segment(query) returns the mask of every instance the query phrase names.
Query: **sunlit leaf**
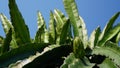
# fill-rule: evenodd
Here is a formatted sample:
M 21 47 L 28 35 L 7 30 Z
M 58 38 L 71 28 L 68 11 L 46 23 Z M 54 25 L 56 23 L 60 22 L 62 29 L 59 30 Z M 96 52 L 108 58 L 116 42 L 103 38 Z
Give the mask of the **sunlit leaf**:
M 18 47 L 16 41 L 14 29 L 11 23 L 4 14 L 0 14 L 1 19 L 2 21 L 2 25 L 4 29 L 6 35 L 10 29 L 11 27 L 12 31 L 12 39 L 10 45 L 11 45 L 11 49 L 14 48 Z
M 107 32 L 112 29 L 113 25 L 118 17 L 119 17 L 120 13 L 119 11 L 118 13 L 117 13 L 113 16 L 112 17 L 108 22 L 104 28 L 99 38 L 99 40 L 103 40 L 102 39 Z
M 83 60 L 76 58 L 75 57 L 73 53 L 69 53 L 71 54 L 65 58 L 64 62 L 61 66 L 60 68 L 91 68 L 95 65 L 91 63 L 90 63 L 88 59 L 85 57 L 81 59 Z
M 68 15 L 73 27 L 74 36 L 80 36 L 81 39 L 82 37 L 82 29 L 81 20 L 80 20 L 77 8 L 75 1 L 76 0 L 63 0 L 64 6 L 65 9 Z
M 100 33 L 101 32 L 100 27 L 97 27 L 91 34 L 89 40 L 89 44 L 90 42 L 89 46 L 92 50 L 96 45 L 97 44 Z
M 119 31 L 120 33 L 120 24 L 117 24 L 114 28 L 110 30 L 106 33 L 105 34 L 103 38 L 99 41 L 97 45 L 100 46 L 102 46 L 108 41 L 112 38 L 117 34 L 118 34 Z
M 35 42 L 48 43 L 49 41 L 48 37 L 49 39 L 49 36 L 46 26 L 44 19 L 41 13 L 39 12 L 38 11 L 38 16 L 37 20 L 38 26 L 38 30 L 35 37 Z
M 54 16 L 51 10 L 50 15 L 49 28 L 49 32 L 50 34 L 49 39 L 50 43 L 55 43 L 56 39 L 56 26 L 55 23 L 56 25 L 54 18 Z

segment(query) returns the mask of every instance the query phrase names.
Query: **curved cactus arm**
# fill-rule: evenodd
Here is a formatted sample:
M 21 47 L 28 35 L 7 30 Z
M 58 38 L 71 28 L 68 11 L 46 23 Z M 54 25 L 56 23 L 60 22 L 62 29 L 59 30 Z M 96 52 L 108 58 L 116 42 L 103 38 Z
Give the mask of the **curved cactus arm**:
M 118 67 L 114 64 L 115 63 L 110 60 L 111 59 L 106 58 L 102 63 L 98 65 L 100 68 L 116 68 Z
M 22 46 L 18 48 L 13 49 L 8 52 L 6 52 L 1 55 L 0 56 L 0 67 L 6 67 L 13 63 L 17 62 L 18 60 L 22 60 L 28 58 L 28 57 L 36 54 L 36 52 L 42 52 L 44 48 L 48 46 L 50 44 L 47 44 L 43 43 L 45 44 L 41 43 L 43 44 L 39 43 L 32 43 L 28 44 L 24 45 L 26 46 Z
M 62 59 L 62 57 L 67 56 L 71 51 L 72 53 L 72 49 L 70 45 L 61 45 L 48 51 L 39 56 L 30 63 L 24 66 L 23 68 L 35 67 L 39 66 L 40 68 L 45 67 L 46 67 L 48 66 L 48 68 L 50 63 L 56 64 L 57 62 L 59 65 L 59 59 Z
M 65 58 L 64 62 L 61 66 L 60 68 L 91 68 L 95 65 L 91 63 L 90 63 L 88 59 L 85 57 L 81 59 L 75 58 L 74 54 L 73 53 L 69 53 L 71 54 Z M 83 64 L 83 62 L 84 62 L 84 63 Z
M 119 48 L 117 44 L 117 47 L 116 44 L 113 44 L 108 42 L 105 46 L 102 46 L 98 47 L 98 46 L 93 49 L 92 54 L 99 55 L 103 55 L 113 60 L 113 61 L 116 65 L 120 66 L 120 57 L 119 59 L 120 55 L 120 46 Z

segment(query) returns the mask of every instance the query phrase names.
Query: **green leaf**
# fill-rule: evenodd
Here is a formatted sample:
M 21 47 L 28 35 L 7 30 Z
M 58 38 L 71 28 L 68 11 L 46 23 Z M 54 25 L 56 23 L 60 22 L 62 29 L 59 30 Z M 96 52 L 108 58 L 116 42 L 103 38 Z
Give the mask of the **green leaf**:
M 108 31 L 104 36 L 98 43 L 98 46 L 104 46 L 104 44 L 116 35 L 118 34 L 119 31 L 120 33 L 120 24 L 117 24 L 114 28 Z
M 40 12 L 39 10 L 38 13 L 37 21 L 38 25 L 38 29 L 42 27 L 43 27 L 45 31 L 46 28 L 46 25 L 43 17 L 41 13 Z
M 116 65 L 120 66 L 120 57 L 119 59 L 120 55 L 120 46 L 119 48 L 117 44 L 117 47 L 116 44 L 107 43 L 105 46 L 99 46 L 98 48 L 98 46 L 93 49 L 92 54 L 99 55 L 103 55 L 113 60 L 113 61 Z
M 4 14 L 0 14 L 1 19 L 2 21 L 2 25 L 6 34 L 7 34 L 11 27 L 12 31 L 12 39 L 10 45 L 11 45 L 11 49 L 16 48 L 18 47 L 16 41 L 15 36 L 15 32 L 13 27 L 11 23 Z
M 110 59 L 106 58 L 102 63 L 98 65 L 100 68 L 117 68 L 117 67 Z
M 119 32 L 116 38 L 116 42 L 119 43 L 120 41 L 120 32 Z
M 51 67 L 49 65 L 53 65 L 54 67 L 54 64 L 59 64 L 62 58 L 63 57 L 68 55 L 72 50 L 71 46 L 67 45 L 60 45 L 60 46 L 46 52 L 35 59 L 30 63 L 24 66 L 23 68 L 32 68 L 40 66 L 38 67 L 42 68 L 46 68 Z M 54 68 L 53 66 L 52 68 Z M 52 63 L 53 64 L 51 64 L 51 63 Z
M 64 62 L 61 66 L 60 68 L 91 68 L 95 65 L 93 63 L 92 65 L 86 57 L 85 57 L 81 59 L 75 58 L 75 57 L 73 53 L 69 53 L 71 54 L 65 58 Z
M 61 30 L 63 26 L 66 22 L 67 20 L 63 13 L 57 9 L 56 10 L 55 8 L 54 13 L 55 11 L 54 18 L 56 22 L 56 26 L 57 34 L 60 35 L 61 34 Z
M 22 60 L 29 57 L 29 56 L 37 54 L 35 53 L 38 52 L 42 52 L 45 47 L 49 45 L 50 44 L 40 43 L 31 43 L 29 44 L 25 44 L 25 45 L 15 49 L 12 49 L 12 50 L 1 55 L 0 56 L 0 67 L 6 67 L 12 63 L 14 63 L 18 61 L 18 60 Z
M 64 6 L 67 13 L 72 24 L 73 28 L 74 36 L 79 36 L 82 40 L 82 25 L 80 24 L 82 24 L 80 19 L 79 16 L 77 8 L 75 1 L 76 0 L 63 0 Z
M 55 23 L 56 25 L 54 18 L 54 16 L 51 10 L 50 15 L 49 28 L 49 35 L 50 33 L 49 39 L 50 43 L 57 43 L 55 42 L 56 40 L 56 26 Z
M 6 38 L 5 38 L 1 48 L 1 55 L 4 53 L 9 51 L 10 49 L 10 43 L 12 39 L 12 30 L 10 29 L 6 36 Z
M 101 32 L 100 27 L 97 27 L 91 34 L 89 40 L 89 44 L 90 42 L 89 46 L 92 50 L 96 45 L 98 41 L 99 36 Z
M 4 32 L 7 34 L 9 32 L 10 28 L 14 28 L 13 27 L 11 23 L 4 14 L 1 13 L 0 16 L 2 22 L 1 22 L 4 29 Z
M 75 0 L 63 0 L 63 1 L 65 8 L 66 11 L 70 20 L 73 27 L 73 32 L 75 37 L 78 36 L 79 36 L 82 41 L 84 45 L 84 48 L 86 48 L 88 44 L 88 39 L 87 30 L 85 24 L 85 23 L 82 18 L 81 16 L 80 18 L 78 11 L 77 6 L 75 2 Z
M 70 21 L 69 20 L 62 26 L 64 27 L 60 30 L 62 30 L 60 36 L 60 44 L 64 44 L 66 42 L 67 38 L 69 35 L 68 35 L 70 28 Z
M 87 47 L 88 43 L 88 36 L 86 26 L 84 21 L 82 17 L 80 16 L 79 16 L 82 28 L 82 36 L 83 34 L 82 39 L 85 49 Z
M 64 16 L 64 14 L 60 11 L 58 9 L 54 10 L 55 14 L 54 14 L 54 18 L 56 22 L 56 32 L 57 32 L 57 39 L 56 42 L 57 44 L 63 43 L 62 39 L 63 40 L 63 36 L 66 37 L 64 36 L 65 35 L 65 33 L 62 33 L 64 31 L 68 30 L 66 28 L 69 28 L 67 26 L 69 26 L 69 25 L 65 25 L 65 24 L 67 21 L 66 17 Z M 65 40 L 67 39 L 65 38 Z M 67 32 L 66 33 L 67 34 Z M 66 27 L 65 27 L 66 26 Z M 60 38 L 61 37 L 61 38 Z
M 85 52 L 83 44 L 79 37 L 75 37 L 74 41 L 73 42 L 73 53 L 74 53 L 76 58 L 83 58 L 85 56 Z
M 104 38 L 105 34 L 110 30 L 112 29 L 113 25 L 118 17 L 119 17 L 120 13 L 120 12 L 117 12 L 114 16 L 113 15 L 111 19 L 110 19 L 105 27 L 102 32 L 99 38 L 99 40 L 103 40 L 101 39 Z
M 38 30 L 35 37 L 35 42 L 46 43 L 50 42 L 49 41 L 49 36 L 46 26 L 44 19 L 41 13 L 39 11 L 38 14 L 38 21 L 37 19 L 38 26 Z
M 15 0 L 9 0 L 9 6 L 11 19 L 13 27 L 14 27 L 16 39 L 17 39 L 17 44 L 19 45 L 23 44 L 30 43 L 30 38 L 29 31 L 26 25 L 25 26 L 25 22 L 16 4 Z

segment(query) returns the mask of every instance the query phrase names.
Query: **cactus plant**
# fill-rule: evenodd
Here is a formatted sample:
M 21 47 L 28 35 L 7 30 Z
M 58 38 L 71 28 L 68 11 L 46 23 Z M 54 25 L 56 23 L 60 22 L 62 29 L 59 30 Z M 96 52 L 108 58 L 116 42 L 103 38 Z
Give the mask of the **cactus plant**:
M 119 45 L 120 39 L 120 23 L 116 24 L 118 25 L 113 26 L 115 21 L 119 16 L 120 12 L 116 13 L 108 22 L 103 31 L 98 27 L 92 32 L 89 39 L 88 38 L 87 31 L 84 20 L 82 18 L 79 14 L 77 8 L 77 4 L 76 6 L 75 0 L 63 0 L 64 7 L 68 15 L 68 17 L 63 14 L 60 10 L 56 9 L 55 8 L 54 12 L 50 11 L 50 16 L 49 27 L 47 30 L 46 24 L 44 18 L 40 12 L 38 12 L 38 16 L 37 21 L 38 25 L 38 29 L 34 38 L 30 38 L 29 30 L 26 24 L 25 23 L 24 19 L 17 6 L 16 2 L 15 1 L 17 0 L 9 0 L 9 7 L 11 19 L 11 21 L 8 20 L 6 16 L 2 13 L 1 12 L 0 17 L 6 36 L 5 38 L 1 36 L 0 37 L 0 67 L 2 68 L 6 67 L 11 68 L 16 68 L 14 67 L 21 68 L 32 68 L 36 67 L 45 68 L 51 67 L 50 68 L 98 68 L 119 68 L 120 66 L 120 58 L 119 60 L 120 54 L 120 49 Z

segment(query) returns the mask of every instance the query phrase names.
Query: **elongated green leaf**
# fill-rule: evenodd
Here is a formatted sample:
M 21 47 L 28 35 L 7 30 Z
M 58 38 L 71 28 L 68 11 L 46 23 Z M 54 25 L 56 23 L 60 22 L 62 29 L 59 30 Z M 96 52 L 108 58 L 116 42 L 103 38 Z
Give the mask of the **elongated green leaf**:
M 39 10 L 38 13 L 37 21 L 38 25 L 38 29 L 42 27 L 43 25 L 44 31 L 46 29 L 46 25 L 43 17 L 41 13 L 40 12 Z
M 78 12 L 77 7 L 75 1 L 76 0 L 63 0 L 63 1 L 65 8 L 66 11 L 73 26 L 74 37 L 75 36 L 80 36 L 81 40 L 82 38 L 82 27 L 81 23 Z
M 10 21 L 8 20 L 6 16 L 1 13 L 0 16 L 2 23 L 3 29 L 4 27 L 4 32 L 7 34 L 9 32 L 10 28 L 13 28 Z
M 96 45 L 97 44 L 100 33 L 101 32 L 100 27 L 97 27 L 92 33 L 90 36 L 89 43 L 90 43 L 89 46 L 92 50 Z
M 120 55 L 120 47 L 117 46 L 113 44 L 109 43 L 107 43 L 106 46 L 102 46 L 94 48 L 92 52 L 92 54 L 99 55 L 103 55 L 113 60 L 113 62 L 119 66 L 120 66 L 120 57 L 119 59 Z
M 54 66 L 56 66 L 56 64 L 59 64 L 60 60 L 61 62 L 62 57 L 67 56 L 72 50 L 71 46 L 67 45 L 63 45 L 58 47 L 57 47 L 51 50 L 46 52 L 40 56 L 38 57 L 30 63 L 24 66 L 23 68 L 27 68 L 32 67 L 33 68 L 34 67 L 38 67 L 39 66 L 41 68 L 49 68 L 50 67 L 51 68 L 49 65 L 52 65 L 51 63 L 53 63 L 53 65 Z M 54 67 L 51 67 L 53 68 L 54 68 Z M 49 56 L 49 57 L 48 58 L 48 56 Z
M 59 27 L 63 26 L 64 22 L 65 24 L 67 20 L 63 13 L 59 10 L 57 9 L 55 9 L 54 12 L 55 12 L 54 17 L 56 21 L 57 25 L 57 28 L 61 29 Z
M 48 40 L 49 36 L 48 33 L 44 19 L 41 13 L 39 11 L 38 14 L 38 21 L 37 19 L 38 26 L 38 30 L 35 37 L 35 42 L 42 42 L 45 43 L 43 42 L 48 43 L 49 42 L 49 38 Z
M 63 26 L 60 36 L 60 44 L 64 44 L 66 42 L 67 38 L 69 35 L 68 35 L 70 28 L 70 21 L 68 20 Z
M 101 68 L 117 68 L 117 67 L 110 59 L 106 58 L 100 65 L 97 65 Z
M 82 39 L 85 49 L 87 47 L 88 43 L 88 36 L 86 26 L 84 21 L 82 17 L 80 16 L 79 16 L 82 28 L 82 36 L 83 34 Z
M 54 18 L 54 16 L 51 10 L 50 15 L 49 28 L 49 32 L 50 34 L 49 39 L 50 43 L 57 43 L 55 42 L 56 40 L 56 26 L 55 23 L 56 25 Z
M 120 24 L 116 24 L 118 25 L 116 26 L 112 29 L 107 32 L 102 39 L 98 42 L 98 46 L 104 46 L 104 44 L 112 38 L 117 34 L 118 34 L 119 31 L 120 33 Z
M 38 52 L 42 52 L 45 47 L 49 45 L 49 44 L 33 43 L 29 44 L 27 44 L 24 46 L 18 47 L 20 48 L 12 49 L 12 50 L 1 55 L 0 56 L 0 67 L 6 67 L 12 63 L 14 63 L 19 60 L 21 60 L 27 58 L 32 55 L 36 54 L 37 50 Z
M 11 23 L 4 14 L 0 14 L 0 15 L 2 22 L 3 27 L 6 34 L 7 34 L 11 27 L 12 31 L 12 39 L 10 45 L 11 45 L 11 49 L 14 48 L 18 47 L 16 42 L 14 29 Z
M 74 41 L 73 42 L 73 53 L 74 53 L 76 58 L 83 58 L 85 56 L 85 52 L 83 44 L 79 37 L 75 37 Z
M 30 38 L 29 31 L 26 25 L 25 24 L 24 20 L 18 8 L 17 7 L 15 0 L 9 0 L 9 5 L 10 13 L 12 24 L 14 28 L 16 37 L 17 39 L 17 43 L 18 45 L 23 44 L 30 43 Z
M 11 28 L 6 36 L 6 38 L 4 40 L 3 44 L 1 48 L 2 48 L 1 51 L 1 55 L 6 52 L 9 51 L 10 47 L 10 43 L 12 39 L 12 30 Z
M 63 13 L 57 9 L 53 11 L 55 12 L 54 17 L 54 18 L 56 22 L 56 26 L 57 38 L 56 43 L 58 44 L 62 43 L 62 40 L 60 40 L 60 35 L 62 37 L 64 35 L 62 34 L 66 35 L 63 33 L 61 32 L 67 29 L 62 29 L 65 28 L 64 26 L 67 21 L 67 20 Z M 67 32 L 66 33 L 67 35 Z M 63 38 L 61 38 L 61 39 L 62 39 Z
M 61 30 L 63 26 L 66 22 L 67 20 L 63 13 L 57 9 L 53 11 L 56 13 L 54 14 L 54 18 L 56 22 L 56 26 L 57 34 L 60 35 L 61 34 Z
M 91 68 L 95 65 L 93 63 L 92 65 L 86 57 L 84 58 L 82 58 L 82 60 L 77 58 L 76 59 L 73 53 L 69 53 L 71 54 L 65 58 L 64 62 L 61 66 L 60 68 Z
M 115 20 L 119 17 L 120 13 L 120 12 L 117 13 L 110 19 L 105 27 L 102 32 L 99 38 L 100 41 L 104 36 L 104 34 L 105 34 L 112 28 L 114 23 L 115 23 Z
M 80 18 L 77 8 L 77 4 L 76 6 L 75 0 L 63 0 L 63 1 L 65 8 L 65 9 L 72 24 L 73 28 L 73 32 L 75 37 L 78 36 L 79 36 L 82 41 L 84 45 L 84 48 L 86 48 L 88 44 L 88 39 L 87 32 L 86 28 L 85 23 L 82 18 L 81 16 Z

